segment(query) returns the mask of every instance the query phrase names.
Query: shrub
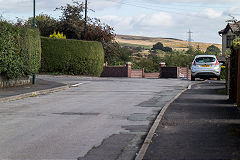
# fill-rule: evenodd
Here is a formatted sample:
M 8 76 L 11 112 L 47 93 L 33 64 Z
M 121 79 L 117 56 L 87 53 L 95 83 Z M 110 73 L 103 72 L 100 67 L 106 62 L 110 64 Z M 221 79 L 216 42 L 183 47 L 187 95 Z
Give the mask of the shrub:
M 41 54 L 41 49 L 40 34 L 38 30 L 20 27 L 17 27 L 9 23 L 1 21 L 0 24 L 0 75 L 1 75 L 9 79 L 19 78 L 21 77 L 25 77 L 30 74 L 37 73 L 39 68 L 40 68 Z
M 41 71 L 46 72 L 57 72 L 67 74 L 83 75 L 87 75 L 100 76 L 103 69 L 104 57 L 104 52 L 101 43 L 97 42 L 83 41 L 79 40 L 61 39 L 41 38 L 42 42 L 42 64 Z
M 54 33 L 49 36 L 51 38 L 65 39 L 66 39 L 66 36 L 62 33 L 58 32 L 57 34 L 55 30 Z
M 220 75 L 221 79 L 225 80 L 226 78 L 226 66 L 221 66 L 221 74 Z
M 221 50 L 217 47 L 214 45 L 212 45 L 207 48 L 205 53 L 208 54 L 220 55 L 221 54 Z

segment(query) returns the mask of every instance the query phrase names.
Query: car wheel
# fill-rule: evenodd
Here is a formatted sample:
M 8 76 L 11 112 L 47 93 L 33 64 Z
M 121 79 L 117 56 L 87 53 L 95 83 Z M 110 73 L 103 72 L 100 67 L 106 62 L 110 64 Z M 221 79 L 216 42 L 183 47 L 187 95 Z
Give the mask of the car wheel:
M 217 80 L 221 80 L 220 75 L 218 78 L 217 76 Z
M 191 81 L 195 81 L 195 77 L 193 76 L 191 76 Z

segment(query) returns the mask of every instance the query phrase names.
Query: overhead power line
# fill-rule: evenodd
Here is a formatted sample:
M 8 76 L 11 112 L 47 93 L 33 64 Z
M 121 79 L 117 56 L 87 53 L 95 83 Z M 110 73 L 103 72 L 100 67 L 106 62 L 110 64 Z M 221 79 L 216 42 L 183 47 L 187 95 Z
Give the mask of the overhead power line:
M 112 0 L 105 0 L 108 1 L 113 2 L 118 4 L 122 4 L 124 5 L 136 7 L 145 9 L 154 11 L 163 12 L 170 13 L 174 14 L 187 16 L 190 17 L 194 17 L 192 16 L 202 18 L 204 18 L 195 12 L 195 15 L 193 11 L 192 14 L 188 11 L 190 10 L 183 10 L 189 13 L 177 12 L 179 11 L 174 11 L 170 10 L 172 11 L 161 9 L 150 7 L 143 6 L 130 3 L 125 2 L 121 2 Z M 175 10 L 177 10 L 176 8 Z
M 129 2 L 134 3 L 136 3 L 141 5 L 141 4 L 145 6 L 158 7 L 165 6 L 163 7 L 170 6 L 167 8 L 173 8 L 174 10 L 174 7 L 170 7 L 174 5 L 175 6 L 184 7 L 186 10 L 186 7 L 190 7 L 193 8 L 191 7 L 202 8 L 211 8 L 222 9 L 226 9 L 230 7 L 228 6 L 222 6 L 204 5 L 206 4 L 202 5 L 195 5 L 188 3 L 185 2 L 181 3 L 177 2 L 179 3 L 170 3 L 166 4 L 166 3 L 161 4 L 154 2 L 156 3 L 152 3 L 148 1 L 143 1 L 145 2 L 141 1 L 132 0 Z M 178 7 L 177 9 L 179 9 Z

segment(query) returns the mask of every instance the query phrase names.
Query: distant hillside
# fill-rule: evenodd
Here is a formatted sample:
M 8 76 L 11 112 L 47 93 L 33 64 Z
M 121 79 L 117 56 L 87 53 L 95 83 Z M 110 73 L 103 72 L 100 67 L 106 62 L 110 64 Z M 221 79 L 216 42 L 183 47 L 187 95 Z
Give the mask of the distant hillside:
M 188 46 L 188 42 L 183 40 L 172 38 L 156 38 L 139 36 L 123 35 L 117 35 L 116 37 L 116 41 L 120 43 L 120 44 L 134 46 L 141 46 L 147 48 L 152 48 L 152 46 L 158 42 L 160 42 L 165 46 L 167 46 L 177 50 L 187 50 Z M 208 46 L 212 45 L 212 43 L 193 42 L 192 41 L 192 45 L 195 49 L 198 45 L 199 46 L 201 50 L 205 51 L 206 50 Z M 222 48 L 221 44 L 213 44 L 221 49 Z

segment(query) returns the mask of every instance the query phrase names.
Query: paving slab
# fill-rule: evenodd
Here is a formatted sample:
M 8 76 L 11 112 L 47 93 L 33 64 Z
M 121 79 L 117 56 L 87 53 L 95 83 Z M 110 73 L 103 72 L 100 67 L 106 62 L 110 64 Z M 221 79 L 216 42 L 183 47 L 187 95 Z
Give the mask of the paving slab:
M 240 112 L 235 106 L 228 101 L 228 97 L 224 94 L 225 84 L 223 81 L 207 81 L 200 84 L 196 84 L 190 89 L 185 92 L 169 106 L 162 119 L 157 129 L 150 145 L 143 159 L 147 160 L 221 160 L 240 159 Z

